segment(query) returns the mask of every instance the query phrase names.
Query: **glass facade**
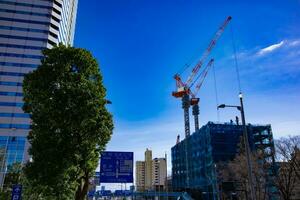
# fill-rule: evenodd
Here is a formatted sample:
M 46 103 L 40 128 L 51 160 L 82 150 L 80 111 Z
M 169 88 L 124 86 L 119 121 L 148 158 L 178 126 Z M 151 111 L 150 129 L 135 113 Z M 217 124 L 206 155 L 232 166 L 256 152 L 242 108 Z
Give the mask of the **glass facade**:
M 1 165 L 1 172 L 4 172 L 7 168 L 7 166 L 11 165 L 14 163 L 18 162 L 22 163 L 23 162 L 24 150 L 25 145 L 26 137 L 11 136 L 0 136 L 0 157 L 2 162 Z
M 31 123 L 30 116 L 22 111 L 23 101 L 22 84 L 24 76 L 38 67 L 43 57 L 41 50 L 52 47 L 58 43 L 62 43 L 66 45 L 72 45 L 73 41 L 78 0 L 0 0 L 0 145 L 0 149 L 5 159 L 4 165 L 1 167 L 2 177 L 8 165 L 17 162 L 26 162 L 29 158 L 27 151 L 29 146 L 27 141 L 25 140 L 31 127 Z M 4 183 L 0 180 L 0 189 Z
M 216 167 L 219 162 L 227 162 L 234 159 L 238 151 L 239 144 L 243 133 L 243 126 L 238 124 L 230 123 L 217 123 L 209 122 L 199 130 L 172 147 L 171 151 L 172 165 L 172 188 L 178 191 L 183 191 L 187 189 L 195 193 L 200 194 L 204 193 L 207 194 L 207 199 L 218 199 L 219 192 L 218 189 L 217 169 Z M 274 149 L 273 136 L 270 125 L 257 125 L 247 124 L 248 135 L 248 139 L 251 150 L 259 150 L 263 152 L 269 152 L 265 158 L 266 162 L 273 163 L 269 166 L 273 167 L 275 162 L 274 159 Z M 270 174 L 271 178 L 275 174 Z
M 15 163 L 23 163 L 24 160 L 25 148 L 26 137 L 12 136 L 0 136 L 0 181 L 1 185 L 3 184 L 5 175 L 9 166 Z

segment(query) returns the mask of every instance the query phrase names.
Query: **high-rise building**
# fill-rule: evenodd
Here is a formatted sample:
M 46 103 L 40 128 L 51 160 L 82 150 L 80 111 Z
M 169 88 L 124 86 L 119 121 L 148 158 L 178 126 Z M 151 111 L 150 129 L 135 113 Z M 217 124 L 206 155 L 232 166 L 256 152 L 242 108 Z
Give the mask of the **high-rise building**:
M 152 162 L 152 171 L 153 169 L 152 176 L 152 185 L 155 190 L 162 190 L 165 188 L 167 176 L 167 167 L 166 158 L 154 158 Z
M 145 154 L 145 189 L 148 190 L 152 189 L 152 151 L 148 149 L 146 149 Z
M 204 194 L 206 199 L 213 199 L 218 198 L 219 192 L 219 185 L 222 181 L 218 180 L 217 171 L 217 164 L 227 162 L 234 159 L 239 150 L 239 146 L 243 132 L 243 125 L 232 123 L 217 123 L 209 122 L 202 127 L 202 128 L 183 140 L 179 142 L 171 148 L 172 166 L 172 186 L 174 190 L 179 191 L 187 190 L 199 197 L 194 197 L 196 199 L 204 196 L 200 196 Z M 275 191 L 272 184 L 272 180 L 275 164 L 274 156 L 275 152 L 272 130 L 270 125 L 257 125 L 247 124 L 248 135 L 248 139 L 251 150 L 260 152 L 265 154 L 263 162 L 268 163 L 269 168 L 266 168 L 266 172 L 269 173 L 268 193 L 271 197 Z
M 144 191 L 145 189 L 145 162 L 143 161 L 136 161 L 136 175 L 135 179 L 136 185 L 136 190 L 139 191 Z
M 136 161 L 136 178 L 135 176 L 136 184 L 136 190 L 139 191 L 145 191 L 154 190 L 165 189 L 166 182 L 167 176 L 167 166 L 166 157 L 164 158 L 154 158 L 152 161 L 152 151 L 148 149 L 146 149 L 145 154 L 145 160 L 143 161 Z
M 23 162 L 29 159 L 27 154 L 28 144 L 26 137 L 30 129 L 30 116 L 22 111 L 23 104 L 22 99 L 22 82 L 25 74 L 37 68 L 43 58 L 41 51 L 46 48 L 50 48 L 59 43 L 69 45 L 73 44 L 77 7 L 78 0 L 0 0 L 0 148 L 4 149 L 0 156 L 4 158 L 1 164 L 1 173 L 5 173 L 8 165 L 17 162 Z M 0 184 L 4 181 L 0 180 Z

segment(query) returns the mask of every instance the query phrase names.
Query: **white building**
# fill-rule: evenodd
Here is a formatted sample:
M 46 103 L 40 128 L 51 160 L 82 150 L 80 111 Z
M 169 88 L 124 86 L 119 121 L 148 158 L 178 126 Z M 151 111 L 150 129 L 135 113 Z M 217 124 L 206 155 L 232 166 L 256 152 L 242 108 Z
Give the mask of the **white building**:
M 167 175 L 167 167 L 166 158 L 154 158 L 152 162 L 153 168 L 152 166 L 153 171 L 152 176 L 152 186 L 157 190 L 164 189 L 166 185 Z

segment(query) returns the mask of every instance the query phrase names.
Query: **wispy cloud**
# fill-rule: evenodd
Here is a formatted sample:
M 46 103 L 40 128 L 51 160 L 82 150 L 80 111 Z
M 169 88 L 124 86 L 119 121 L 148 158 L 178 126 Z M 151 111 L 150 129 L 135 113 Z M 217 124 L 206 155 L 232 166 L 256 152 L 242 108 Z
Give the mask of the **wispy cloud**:
M 263 48 L 258 49 L 256 53 L 257 56 L 264 56 L 268 54 L 277 50 L 284 49 L 284 50 L 288 50 L 292 48 L 295 48 L 300 46 L 300 39 L 296 39 L 292 40 L 283 40 L 278 43 L 273 44 Z
M 289 45 L 292 46 L 299 46 L 300 44 L 300 39 L 296 40 L 294 40 L 289 42 Z
M 280 48 L 281 47 L 285 44 L 285 41 L 280 41 L 282 42 L 277 43 L 261 49 L 261 50 L 258 51 L 258 55 L 263 55 L 271 52 L 275 50 Z

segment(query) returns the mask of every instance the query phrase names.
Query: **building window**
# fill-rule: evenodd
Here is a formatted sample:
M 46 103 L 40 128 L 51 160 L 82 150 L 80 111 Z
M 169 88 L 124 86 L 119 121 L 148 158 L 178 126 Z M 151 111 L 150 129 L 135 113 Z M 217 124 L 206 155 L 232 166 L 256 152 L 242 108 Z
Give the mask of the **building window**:
M 14 5 L 19 6 L 29 7 L 40 8 L 50 9 L 53 7 L 49 6 L 39 5 L 34 4 L 22 3 L 17 2 L 13 2 L 2 0 L 0 0 L 0 4 Z
M 5 66 L 20 67 L 35 68 L 39 67 L 38 66 L 37 64 L 29 64 L 19 63 L 5 62 L 0 62 L 0 65 Z
M 0 91 L 0 95 L 7 96 L 23 96 L 23 93 L 15 92 L 8 92 Z
M 12 82 L 0 81 L 0 85 L 11 86 L 22 86 L 22 83 L 18 82 Z
M 9 21 L 15 22 L 28 23 L 37 24 L 46 25 L 50 25 L 50 22 L 37 21 L 33 20 L 26 20 L 22 19 L 10 18 L 0 17 L 0 20 Z
M 51 16 L 50 14 L 38 13 L 33 12 L 21 11 L 6 9 L 0 9 L 0 12 L 12 13 L 21 14 L 27 15 L 40 16 L 50 17 Z
M 49 32 L 50 31 L 38 29 L 28 28 L 24 28 L 9 26 L 2 26 L 1 24 L 0 29 L 7 30 L 14 30 L 28 32 L 35 32 L 48 34 Z
M 0 102 L 0 106 L 10 106 L 17 107 L 21 107 L 25 104 L 24 103 L 14 102 Z
M 27 124 L 0 124 L 0 128 L 12 129 L 16 128 L 14 129 L 24 129 L 28 130 L 31 129 L 31 125 Z
M 30 37 L 16 36 L 12 35 L 8 35 L 0 34 L 0 37 L 5 38 L 15 39 L 26 40 L 36 41 L 47 42 L 47 39 L 42 38 Z
M 26 113 L 0 113 L 0 117 L 10 117 L 25 118 L 30 118 L 30 115 Z
M 38 59 L 39 59 L 39 60 L 43 58 L 43 56 L 37 55 L 30 55 L 24 54 L 8 53 L 0 52 L 0 56 L 13 57 L 27 58 Z
M 0 42 L 0 47 L 4 47 L 17 48 L 26 49 L 41 50 L 46 49 L 43 47 L 33 46 L 21 45 L 7 44 L 1 44 Z

